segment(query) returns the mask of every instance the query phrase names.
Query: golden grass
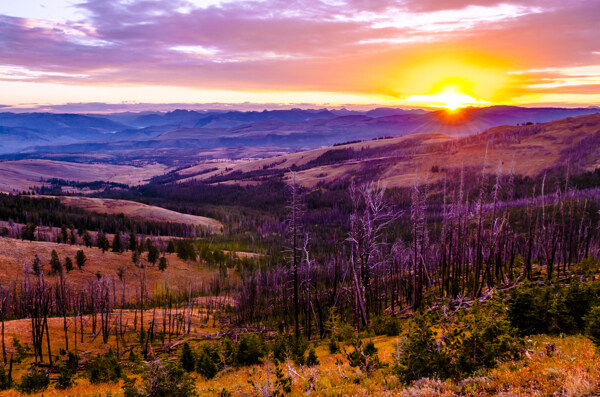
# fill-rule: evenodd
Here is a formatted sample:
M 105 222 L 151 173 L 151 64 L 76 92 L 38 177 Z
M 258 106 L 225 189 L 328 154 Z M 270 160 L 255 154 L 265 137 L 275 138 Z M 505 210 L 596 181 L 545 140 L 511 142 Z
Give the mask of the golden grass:
M 58 199 L 65 205 L 80 208 L 90 212 L 115 215 L 123 214 L 131 218 L 150 221 L 178 223 L 195 226 L 201 226 L 207 228 L 213 232 L 219 232 L 223 225 L 218 221 L 214 219 L 206 217 L 180 213 L 159 207 L 152 206 L 137 202 L 125 200 L 84 197 L 70 196 L 59 196 Z
M 131 261 L 131 252 L 115 253 L 108 251 L 103 254 L 100 249 L 81 246 L 35 241 L 24 241 L 7 238 L 0 238 L 0 282 L 4 285 L 14 282 L 21 282 L 24 278 L 23 268 L 26 263 L 31 264 L 36 253 L 40 257 L 47 281 L 52 283 L 57 276 L 47 275 L 51 269 L 49 264 L 51 251 L 56 250 L 63 264 L 66 256 L 74 260 L 78 250 L 83 250 L 87 258 L 86 264 L 80 271 L 76 268 L 65 275 L 67 283 L 78 289 L 95 280 L 98 272 L 103 276 L 107 276 L 116 282 L 116 291 L 120 292 L 125 284 L 126 299 L 131 301 L 134 297 L 139 286 L 139 270 Z M 159 289 L 166 284 L 173 290 L 180 289 L 185 290 L 190 283 L 195 285 L 208 284 L 212 278 L 218 276 L 218 269 L 212 269 L 198 262 L 184 261 L 180 259 L 174 254 L 166 254 L 169 267 L 162 273 L 157 267 L 146 264 L 147 287 L 149 291 Z M 120 267 L 124 270 L 124 282 L 119 281 L 118 274 Z M 237 282 L 238 277 L 234 272 L 230 272 L 231 282 Z
M 147 164 L 142 167 L 123 165 L 75 163 L 60 161 L 37 159 L 20 160 L 0 162 L 0 191 L 10 192 L 28 190 L 46 184 L 40 181 L 55 178 L 85 182 L 90 182 L 100 180 L 131 185 L 138 185 L 155 176 L 168 172 L 168 167 L 160 164 Z

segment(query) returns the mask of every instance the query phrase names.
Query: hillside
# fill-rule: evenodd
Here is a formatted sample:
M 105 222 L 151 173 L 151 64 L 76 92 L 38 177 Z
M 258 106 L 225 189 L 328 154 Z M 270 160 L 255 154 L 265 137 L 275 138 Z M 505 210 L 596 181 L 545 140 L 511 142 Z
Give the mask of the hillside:
M 367 174 L 381 180 L 389 186 L 406 187 L 418 182 L 435 182 L 444 176 L 442 171 L 456 171 L 463 167 L 481 170 L 485 166 L 486 172 L 513 173 L 533 177 L 552 167 L 569 164 L 574 165 L 581 171 L 592 171 L 600 165 L 600 113 L 568 118 L 546 123 L 517 126 L 498 126 L 472 137 L 458 138 L 443 134 L 416 134 L 394 139 L 384 139 L 353 143 L 241 163 L 212 166 L 202 165 L 178 171 L 183 181 L 196 180 L 211 182 L 238 183 L 256 183 L 271 175 L 284 171 L 288 179 L 290 169 L 297 171 L 296 180 L 307 187 L 313 187 L 320 183 L 328 183 L 343 178 L 356 178 Z
M 164 165 L 150 164 L 140 167 L 125 165 L 103 164 L 98 163 L 87 164 L 38 159 L 7 161 L 0 162 L 0 191 L 9 192 L 18 192 L 45 185 L 46 180 L 54 178 L 83 182 L 104 181 L 132 185 L 137 185 L 157 175 L 163 174 L 167 169 Z
M 68 255 L 74 262 L 77 250 L 83 250 L 88 259 L 81 271 L 76 268 L 65 275 L 67 284 L 76 289 L 83 288 L 90 283 L 96 280 L 98 274 L 105 276 L 117 283 L 117 291 L 124 285 L 133 285 L 139 277 L 140 270 L 132 262 L 130 252 L 116 253 L 108 251 L 104 253 L 98 248 L 89 248 L 78 245 L 57 244 L 52 242 L 34 241 L 24 241 L 0 237 L 0 281 L 3 286 L 15 281 L 17 285 L 25 279 L 24 266 L 30 267 L 37 253 L 41 261 L 43 270 L 49 283 L 58 280 L 58 276 L 49 276 L 51 251 L 56 250 L 62 263 Z M 146 265 L 146 274 L 148 285 L 151 291 L 158 288 L 166 282 L 171 288 L 184 290 L 189 283 L 209 282 L 217 272 L 196 262 L 183 261 L 174 254 L 165 253 L 169 265 L 163 273 L 156 266 Z M 126 299 L 135 299 L 136 288 L 127 288 L 126 293 Z M 124 271 L 123 281 L 118 276 L 120 268 Z
M 57 196 L 62 204 L 80 208 L 90 212 L 115 215 L 122 214 L 131 218 L 135 219 L 168 223 L 177 223 L 195 226 L 201 226 L 217 233 L 223 226 L 219 221 L 205 217 L 181 213 L 158 207 L 152 206 L 137 202 L 124 200 L 68 196 Z

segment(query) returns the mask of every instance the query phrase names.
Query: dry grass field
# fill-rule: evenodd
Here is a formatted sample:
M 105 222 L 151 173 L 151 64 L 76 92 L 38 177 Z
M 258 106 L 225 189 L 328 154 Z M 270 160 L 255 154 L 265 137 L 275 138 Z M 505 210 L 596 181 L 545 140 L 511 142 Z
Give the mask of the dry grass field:
M 171 223 L 178 223 L 195 226 L 201 226 L 208 229 L 213 232 L 219 232 L 223 225 L 218 221 L 211 218 L 181 213 L 158 207 L 132 201 L 124 200 L 83 197 L 69 196 L 59 196 L 58 199 L 65 205 L 80 208 L 90 212 L 115 215 L 123 214 L 134 219 Z
M 103 254 L 99 248 L 88 248 L 81 246 L 35 241 L 24 241 L 6 238 L 0 238 L 0 282 L 4 285 L 14 282 L 18 283 L 24 279 L 24 267 L 27 263 L 30 267 L 36 253 L 41 260 L 46 279 L 52 283 L 58 276 L 49 276 L 51 251 L 56 250 L 62 263 L 68 255 L 74 262 L 77 250 L 82 249 L 88 259 L 81 271 L 76 268 L 69 273 L 65 273 L 66 282 L 73 286 L 76 290 L 97 279 L 97 274 L 108 277 L 116 283 L 116 290 L 120 292 L 124 286 L 127 300 L 131 301 L 135 299 L 139 284 L 139 275 L 140 269 L 131 262 L 131 252 L 115 253 L 108 251 Z M 218 269 L 211 269 L 197 262 L 183 261 L 174 254 L 166 254 L 168 266 L 163 273 L 155 266 L 149 265 L 144 259 L 148 291 L 160 290 L 166 283 L 173 290 L 180 289 L 184 291 L 190 284 L 199 285 L 207 285 L 214 277 L 218 277 Z M 118 278 L 119 269 L 123 269 L 123 282 Z M 231 271 L 231 282 L 237 282 L 236 275 Z
M 140 184 L 155 176 L 163 174 L 169 170 L 166 166 L 159 164 L 149 164 L 139 167 L 126 165 L 75 163 L 60 161 L 37 159 L 21 160 L 0 162 L 0 191 L 9 192 L 20 192 L 44 185 L 43 180 L 54 178 L 82 182 L 103 181 L 134 185 Z

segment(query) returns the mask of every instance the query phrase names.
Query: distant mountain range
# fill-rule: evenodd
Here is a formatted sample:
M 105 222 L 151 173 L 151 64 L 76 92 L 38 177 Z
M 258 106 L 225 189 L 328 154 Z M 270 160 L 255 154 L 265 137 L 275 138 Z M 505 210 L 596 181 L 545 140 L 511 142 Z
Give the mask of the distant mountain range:
M 391 108 L 380 108 L 364 112 L 344 110 L 306 109 L 251 111 L 200 111 L 178 110 L 164 113 L 158 112 L 104 114 L 0 113 L 0 154 L 5 158 L 44 158 L 51 154 L 93 154 L 110 153 L 113 159 L 122 156 L 160 162 L 160 150 L 169 150 L 170 157 L 179 150 L 186 157 L 192 148 L 271 147 L 288 150 L 309 149 L 346 141 L 370 139 L 386 136 L 399 137 L 415 133 L 442 133 L 457 137 L 475 134 L 495 126 L 547 122 L 563 118 L 600 112 L 600 108 L 527 108 L 511 106 L 493 106 L 485 108 L 466 108 L 454 113 L 439 109 L 431 111 Z

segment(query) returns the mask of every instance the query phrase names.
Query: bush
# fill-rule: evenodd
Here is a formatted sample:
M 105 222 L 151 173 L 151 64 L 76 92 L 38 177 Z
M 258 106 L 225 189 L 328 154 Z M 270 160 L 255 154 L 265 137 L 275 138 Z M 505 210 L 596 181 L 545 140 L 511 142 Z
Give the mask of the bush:
M 182 368 L 188 372 L 192 372 L 195 368 L 196 360 L 195 361 L 194 353 L 188 343 L 184 342 L 180 356 L 179 360 Z
M 194 381 L 190 376 L 178 363 L 174 363 L 167 361 L 157 361 L 151 363 L 148 369 L 144 373 L 142 377 L 143 382 L 140 389 L 136 389 L 131 383 L 124 387 L 125 397 L 144 397 L 148 396 L 165 397 L 186 397 L 197 396 Z
M 266 347 L 262 338 L 255 334 L 248 333 L 241 336 L 237 347 L 236 362 L 240 365 L 250 365 L 259 364 L 266 354 Z
M 493 303 L 488 303 L 484 309 L 476 304 L 471 310 L 469 318 L 465 320 L 464 331 L 466 336 L 458 338 L 455 355 L 454 376 L 467 375 L 481 368 L 493 368 L 498 361 L 517 358 L 524 347 L 522 340 L 516 337 L 516 330 L 511 327 L 509 321 L 502 315 L 500 307 Z M 463 336 L 462 332 L 458 336 Z
M 116 382 L 123 376 L 123 369 L 113 352 L 110 350 L 105 354 L 99 355 L 86 366 L 87 373 L 90 383 L 95 384 L 99 383 Z
M 297 340 L 294 335 L 290 335 L 278 334 L 269 348 L 273 353 L 273 358 L 275 362 L 281 362 L 290 357 L 297 365 L 303 365 L 305 360 L 305 353 L 308 347 L 306 340 L 302 337 Z
M 399 355 L 394 369 L 395 374 L 404 382 L 408 382 L 427 377 L 445 378 L 449 376 L 448 370 L 450 365 L 450 361 L 442 345 L 437 343 L 432 330 L 432 326 L 428 319 L 421 315 L 415 315 L 412 326 Z
M 381 367 L 381 363 L 377 354 L 377 349 L 372 341 L 370 341 L 363 345 L 362 339 L 356 337 L 352 343 L 353 348 L 353 352 L 345 352 L 345 355 L 348 360 L 351 367 L 359 367 L 368 377 L 372 371 Z
M 49 376 L 47 372 L 42 370 L 35 370 L 30 372 L 22 377 L 18 388 L 22 392 L 27 394 L 32 393 L 39 392 L 45 390 L 48 386 L 50 382 Z
M 594 306 L 589 312 L 585 319 L 586 323 L 585 332 L 586 334 L 599 350 L 600 348 L 600 306 Z
M 314 347 L 311 346 L 308 351 L 308 354 L 306 358 L 305 363 L 308 367 L 312 367 L 320 365 L 318 364 L 320 363 Z
M 214 344 L 209 344 L 207 343 L 202 346 L 199 353 L 196 365 L 196 371 L 207 379 L 211 379 L 217 374 L 220 369 L 221 359 L 219 350 L 218 345 Z
M 0 391 L 5 390 L 7 390 L 11 388 L 13 383 L 11 375 L 12 367 L 10 368 L 8 373 L 6 373 L 5 368 L 6 367 L 0 366 Z
M 71 352 L 67 353 L 66 360 L 61 361 L 58 366 L 59 378 L 58 376 L 56 387 L 58 389 L 65 389 L 74 385 L 74 380 L 73 380 L 78 368 L 79 360 L 78 356 Z

